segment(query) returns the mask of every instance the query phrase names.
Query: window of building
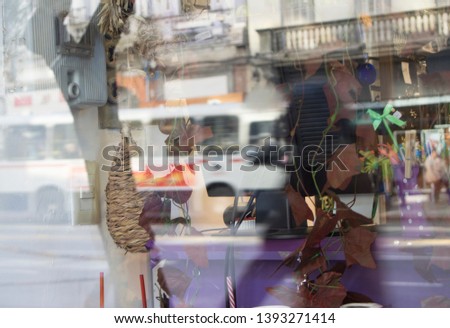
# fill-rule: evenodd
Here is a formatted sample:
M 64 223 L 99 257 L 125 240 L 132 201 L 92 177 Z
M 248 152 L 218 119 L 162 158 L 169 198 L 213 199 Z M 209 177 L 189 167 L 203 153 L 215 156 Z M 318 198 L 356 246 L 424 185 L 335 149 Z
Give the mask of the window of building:
M 392 4 L 392 0 L 365 0 L 361 2 L 362 9 L 362 12 L 372 15 L 382 14 L 389 13 L 391 9 Z
M 314 0 L 283 0 L 281 4 L 282 4 L 282 18 L 285 25 L 295 25 L 309 23 L 314 20 Z

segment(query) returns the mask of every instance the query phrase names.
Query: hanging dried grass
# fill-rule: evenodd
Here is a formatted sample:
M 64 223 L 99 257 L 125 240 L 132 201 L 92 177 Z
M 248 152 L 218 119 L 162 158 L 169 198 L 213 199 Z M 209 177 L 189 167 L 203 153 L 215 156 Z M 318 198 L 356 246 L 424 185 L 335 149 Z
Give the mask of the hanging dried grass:
M 105 35 L 105 34 L 116 35 L 120 34 L 124 28 L 128 17 L 132 14 L 133 6 L 132 1 L 128 0 L 103 0 L 101 5 L 101 9 L 99 13 L 99 21 L 98 25 L 101 33 Z
M 129 252 L 136 253 L 148 252 L 148 249 L 144 246 L 149 240 L 155 238 L 147 233 L 145 229 L 139 226 L 139 217 L 143 208 L 144 201 L 144 197 L 137 192 L 134 179 L 131 172 L 130 156 L 129 147 L 131 138 L 122 136 L 122 140 L 116 153 L 116 157 L 120 159 L 114 165 L 109 173 L 108 182 L 105 190 L 107 205 L 107 227 L 112 238 L 119 247 Z
M 145 59 L 149 61 L 153 60 L 161 67 L 165 67 L 165 60 L 171 60 L 180 53 L 180 49 L 187 41 L 187 37 L 183 34 L 176 34 L 172 36 L 170 40 L 165 39 L 157 23 L 149 19 L 145 19 L 138 16 L 133 16 L 133 19 L 137 26 L 136 30 L 135 39 L 133 43 L 133 51 L 138 54 L 141 59 Z
M 142 18 L 137 19 L 138 23 L 137 34 L 137 42 L 135 42 L 134 46 L 138 54 L 144 58 L 148 59 L 152 59 L 155 55 L 157 51 L 157 48 L 165 45 L 165 42 L 157 26 L 153 23 Z

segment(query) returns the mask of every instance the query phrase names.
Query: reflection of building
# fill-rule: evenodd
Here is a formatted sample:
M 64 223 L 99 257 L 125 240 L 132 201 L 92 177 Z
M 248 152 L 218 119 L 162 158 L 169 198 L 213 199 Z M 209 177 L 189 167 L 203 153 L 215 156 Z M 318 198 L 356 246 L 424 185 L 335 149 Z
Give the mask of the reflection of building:
M 325 0 L 292 1 L 288 0 L 269 1 L 249 0 L 249 43 L 251 54 L 260 58 L 271 59 L 270 64 L 265 67 L 273 70 L 278 83 L 289 85 L 299 81 L 299 69 L 305 62 L 322 60 L 323 56 L 340 60 L 351 58 L 356 65 L 368 61 L 375 66 L 377 73 L 377 81 L 369 87 L 371 97 L 366 97 L 364 101 L 397 99 L 397 106 L 408 114 L 409 128 L 428 128 L 437 123 L 447 123 L 449 119 L 448 110 L 441 97 L 416 106 L 404 99 L 428 96 L 437 96 L 450 94 L 449 73 L 447 48 L 450 29 L 449 1 L 418 1 L 408 2 L 392 0 L 375 1 L 371 0 L 356 1 L 352 0 L 335 1 Z
M 210 9 L 193 13 L 184 13 L 179 1 L 138 1 L 136 5 L 136 13 L 145 19 L 146 23 L 131 19 L 130 34 L 119 44 L 120 62 L 129 64 L 119 64 L 118 84 L 128 90 L 128 100 L 121 106 L 132 107 L 139 103 L 139 106 L 152 106 L 171 99 L 191 99 L 194 103 L 211 101 L 213 98 L 220 101 L 242 100 L 242 95 L 247 89 L 248 63 L 246 33 L 246 17 L 242 14 L 246 0 L 211 0 Z M 145 35 L 158 35 L 153 40 L 145 39 Z M 148 41 L 147 49 L 141 45 Z

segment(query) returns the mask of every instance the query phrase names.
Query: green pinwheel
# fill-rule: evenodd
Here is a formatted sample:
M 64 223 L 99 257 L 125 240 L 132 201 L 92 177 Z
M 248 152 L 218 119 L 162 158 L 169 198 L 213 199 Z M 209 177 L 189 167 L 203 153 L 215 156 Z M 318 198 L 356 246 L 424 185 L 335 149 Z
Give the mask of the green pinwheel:
M 399 150 L 398 144 L 390 128 L 389 123 L 395 124 L 400 127 L 404 127 L 407 123 L 392 115 L 393 109 L 392 104 L 387 104 L 384 109 L 382 115 L 371 109 L 367 109 L 367 113 L 371 118 L 374 129 L 377 130 L 379 126 L 383 123 L 393 142 L 395 151 Z

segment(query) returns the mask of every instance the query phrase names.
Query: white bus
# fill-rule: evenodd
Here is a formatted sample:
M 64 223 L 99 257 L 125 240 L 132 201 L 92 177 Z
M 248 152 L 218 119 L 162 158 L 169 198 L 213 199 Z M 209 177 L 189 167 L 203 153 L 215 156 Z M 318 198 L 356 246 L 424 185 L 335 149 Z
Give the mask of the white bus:
M 185 161 L 196 165 L 198 169 L 209 196 L 231 196 L 256 190 L 276 190 L 283 189 L 286 183 L 288 175 L 282 162 L 287 159 L 278 153 L 272 162 L 257 157 L 256 153 L 267 138 L 271 137 L 273 142 L 274 150 L 285 144 L 285 137 L 273 136 L 287 128 L 282 124 L 283 120 L 284 110 L 279 108 L 263 109 L 247 108 L 244 103 L 226 103 L 222 104 L 193 105 L 177 107 L 167 107 L 143 109 L 122 109 L 118 111 L 121 122 L 130 124 L 132 136 L 136 142 L 145 152 L 144 159 L 156 162 L 160 161 L 163 156 L 165 140 L 168 136 L 161 133 L 158 126 L 161 120 L 168 122 L 188 118 L 194 124 L 211 128 L 213 133 L 212 137 L 197 143 L 198 151 Z M 185 182 L 173 187 L 180 189 L 189 184 L 186 180 L 190 180 L 193 188 L 197 180 L 185 175 Z M 133 163 L 133 171 L 142 171 L 142 164 L 134 156 Z M 169 172 L 151 172 L 156 176 L 165 176 Z M 153 146 L 152 153 L 148 154 L 148 144 Z M 209 156 L 205 156 L 205 149 L 209 149 Z M 174 160 L 173 156 L 169 156 L 169 162 Z M 243 150 L 247 156 L 242 156 Z M 147 187 L 152 188 L 151 182 Z M 144 160 L 144 166 L 148 163 Z
M 89 184 L 85 163 L 79 148 L 71 114 L 67 111 L 53 114 L 8 114 L 0 117 L 0 223 L 11 222 L 56 223 L 75 224 L 79 222 L 81 204 L 94 196 Z M 244 108 L 242 104 L 188 106 L 189 113 L 185 112 L 186 108 L 144 109 L 119 110 L 120 119 L 124 123 L 130 125 L 132 136 L 145 151 L 148 145 L 154 145 L 154 153 L 149 156 L 153 159 L 162 158 L 162 146 L 167 135 L 163 135 L 158 128 L 158 120 L 189 115 L 194 123 L 212 128 L 214 136 L 199 143 L 202 150 L 209 146 L 221 148 L 224 152 L 220 159 L 208 159 L 203 156 L 195 156 L 194 162 L 201 170 L 190 176 L 188 171 L 182 173 L 173 171 L 173 165 L 165 171 L 151 172 L 153 178 L 148 180 L 139 167 L 137 158 L 133 157 L 133 170 L 138 190 L 175 190 L 196 188 L 200 181 L 210 196 L 232 196 L 243 191 L 283 189 L 288 175 L 283 168 L 269 163 L 257 163 L 249 171 L 242 170 L 243 166 L 251 167 L 254 163 L 241 157 L 239 153 L 226 152 L 231 145 L 239 150 L 249 145 L 249 152 L 261 145 L 264 139 L 270 136 L 283 114 L 281 110 L 255 110 Z M 204 169 L 212 166 L 212 170 Z M 149 158 L 147 152 L 144 158 Z
M 89 189 L 85 162 L 82 158 L 76 137 L 72 116 L 69 112 L 56 114 L 14 115 L 9 114 L 0 117 L 0 222 L 5 223 L 29 222 L 38 223 L 60 223 L 73 224 L 79 207 L 78 201 L 81 195 Z

